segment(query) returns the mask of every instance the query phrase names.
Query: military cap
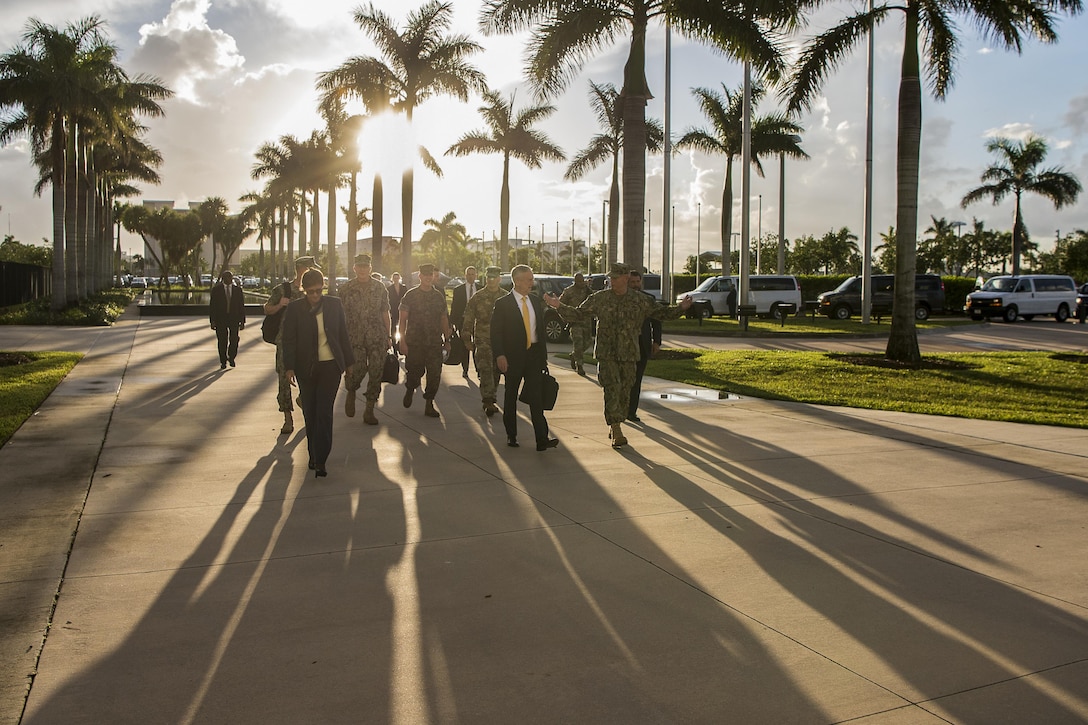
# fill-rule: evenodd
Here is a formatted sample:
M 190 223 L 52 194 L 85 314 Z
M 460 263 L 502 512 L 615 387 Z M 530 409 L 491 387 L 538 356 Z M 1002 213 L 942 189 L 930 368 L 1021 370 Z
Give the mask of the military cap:
M 609 277 L 615 277 L 628 276 L 631 270 L 629 265 L 620 262 L 616 262 L 611 265 L 609 273 Z
M 304 267 L 321 270 L 317 264 L 315 258 L 312 256 L 303 256 L 295 259 L 295 269 Z
M 496 266 L 488 266 L 485 271 L 485 276 L 488 278 L 496 278 L 501 277 L 502 273 L 500 267 Z
M 363 253 L 355 255 L 354 262 L 355 265 L 364 266 L 372 266 L 372 260 L 371 255 Z
M 429 275 L 435 273 L 435 268 L 434 264 L 428 263 L 424 263 L 419 265 L 419 274 L 424 275 Z

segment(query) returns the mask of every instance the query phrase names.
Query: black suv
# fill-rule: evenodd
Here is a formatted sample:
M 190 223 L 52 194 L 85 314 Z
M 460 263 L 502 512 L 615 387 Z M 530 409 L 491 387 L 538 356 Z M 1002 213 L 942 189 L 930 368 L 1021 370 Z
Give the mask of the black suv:
M 574 283 L 574 278 L 570 276 L 538 274 L 534 274 L 534 284 L 530 293 L 542 297 L 546 294 L 553 294 L 557 296 Z M 569 337 L 568 326 L 554 309 L 546 306 L 544 322 L 546 338 L 548 342 L 560 342 Z M 512 288 L 512 281 L 509 274 L 503 274 L 500 281 L 500 287 L 508 291 Z
M 853 314 L 861 314 L 862 276 L 855 276 L 847 279 L 834 290 L 820 294 L 817 298 L 820 312 L 830 318 L 844 320 L 849 319 Z M 938 274 L 917 274 L 915 278 L 915 319 L 919 321 L 927 320 L 931 314 L 944 312 L 945 308 L 945 291 L 943 282 Z M 871 313 L 875 315 L 887 315 L 891 313 L 894 296 L 894 275 L 881 274 L 872 276 L 872 300 Z

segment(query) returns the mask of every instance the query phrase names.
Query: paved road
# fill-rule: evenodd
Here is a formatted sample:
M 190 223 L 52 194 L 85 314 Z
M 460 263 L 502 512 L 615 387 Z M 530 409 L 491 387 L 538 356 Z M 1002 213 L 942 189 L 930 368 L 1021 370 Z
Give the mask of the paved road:
M 997 323 L 984 323 L 919 332 L 919 345 L 922 353 L 1033 350 L 1088 350 L 1088 325 L 1072 324 L 1058 324 L 1051 321 L 1038 320 L 1011 324 Z M 886 350 L 887 336 L 842 338 L 785 336 L 781 337 L 727 338 L 684 335 L 666 335 L 665 346 L 704 349 L 740 349 L 763 350 L 775 349 L 829 351 L 859 351 L 880 352 Z

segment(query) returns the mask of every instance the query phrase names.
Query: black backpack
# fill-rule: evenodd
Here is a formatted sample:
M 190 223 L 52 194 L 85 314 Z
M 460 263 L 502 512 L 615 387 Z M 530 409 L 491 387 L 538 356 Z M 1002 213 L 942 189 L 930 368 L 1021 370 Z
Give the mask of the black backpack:
M 281 325 L 285 310 L 284 308 L 275 313 L 265 316 L 261 327 L 263 340 L 268 343 L 275 344 Z M 291 290 L 289 282 L 283 282 L 283 295 L 290 300 Z

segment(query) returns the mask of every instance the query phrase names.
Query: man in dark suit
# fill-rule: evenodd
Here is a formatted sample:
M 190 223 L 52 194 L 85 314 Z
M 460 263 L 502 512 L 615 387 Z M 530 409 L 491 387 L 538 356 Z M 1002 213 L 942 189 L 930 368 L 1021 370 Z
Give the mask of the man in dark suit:
M 517 447 L 517 405 L 520 389 L 524 387 L 523 395 L 528 403 L 538 452 L 558 446 L 558 440 L 549 436 L 549 430 L 543 409 L 542 378 L 547 362 L 546 337 L 544 327 L 544 306 L 541 298 L 530 294 L 534 278 L 532 269 L 526 265 L 516 265 L 511 272 L 513 287 L 512 292 L 496 301 L 491 321 L 491 345 L 498 371 L 505 375 L 505 393 L 503 411 L 503 420 L 507 435 L 507 446 Z
M 349 372 L 355 360 L 347 328 L 346 316 L 340 298 L 323 295 L 325 280 L 320 270 L 311 269 L 303 275 L 302 286 L 305 297 L 293 301 L 287 306 L 282 327 L 283 362 L 289 383 L 298 385 L 305 422 L 310 467 L 318 477 L 326 476 L 326 462 L 332 447 L 333 433 L 333 407 L 343 372 Z
M 243 291 L 233 283 L 233 274 L 228 270 L 223 270 L 217 284 L 213 286 L 210 296 L 209 315 L 211 327 L 217 334 L 220 369 L 225 369 L 228 363 L 234 368 L 239 345 L 239 331 L 245 327 L 245 317 Z
M 475 267 L 469 265 L 464 272 L 466 282 L 454 288 L 449 316 L 450 323 L 455 329 L 455 334 L 459 334 L 462 330 L 467 303 L 480 287 L 477 281 L 477 271 Z M 462 362 L 463 376 L 468 377 L 469 355 L 467 351 Z
M 640 357 L 636 365 L 635 378 L 631 391 L 627 417 L 628 421 L 637 423 L 642 421 L 637 414 L 641 392 L 641 385 L 648 360 L 656 355 L 660 348 L 662 339 L 662 321 L 648 317 L 644 320 L 639 339 L 639 349 Z M 644 295 L 652 299 L 652 295 L 642 290 L 642 277 L 641 272 L 632 269 L 628 285 L 630 290 Z

